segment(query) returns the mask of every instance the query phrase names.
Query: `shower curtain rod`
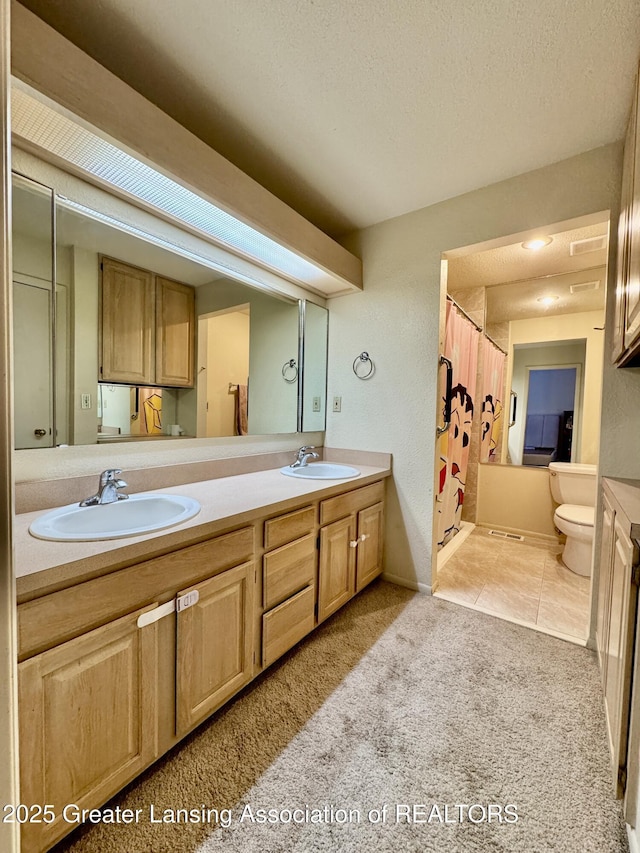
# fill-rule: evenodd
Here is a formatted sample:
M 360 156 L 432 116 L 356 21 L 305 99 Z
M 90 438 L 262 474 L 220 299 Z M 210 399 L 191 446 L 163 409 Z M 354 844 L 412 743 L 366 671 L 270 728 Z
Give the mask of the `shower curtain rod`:
M 483 328 L 476 323 L 462 307 L 458 304 L 454 298 L 447 294 L 446 298 L 462 313 L 465 318 L 469 320 L 476 329 L 488 339 L 490 343 L 506 356 L 507 354 L 484 330 Z

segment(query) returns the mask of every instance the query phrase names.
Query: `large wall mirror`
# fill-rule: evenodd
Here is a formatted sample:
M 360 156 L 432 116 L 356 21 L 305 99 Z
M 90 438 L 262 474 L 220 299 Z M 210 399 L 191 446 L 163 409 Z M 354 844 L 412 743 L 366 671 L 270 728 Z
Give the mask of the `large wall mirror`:
M 328 311 L 322 306 L 236 281 L 165 241 L 83 207 L 26 177 L 15 175 L 13 185 L 15 422 L 15 449 L 164 438 L 217 437 L 320 431 L 325 427 Z

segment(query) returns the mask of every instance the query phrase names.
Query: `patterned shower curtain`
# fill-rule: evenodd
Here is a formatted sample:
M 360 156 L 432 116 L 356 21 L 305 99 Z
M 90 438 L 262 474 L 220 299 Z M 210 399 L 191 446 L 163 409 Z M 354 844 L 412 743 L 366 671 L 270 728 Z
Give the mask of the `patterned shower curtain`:
M 497 453 L 503 421 L 503 391 L 505 354 L 483 334 L 481 343 L 482 353 L 482 372 L 483 376 L 480 462 L 484 463 L 497 461 Z
M 440 478 L 437 500 L 438 522 L 438 547 L 440 548 L 453 538 L 460 528 L 473 416 L 477 366 L 479 333 L 476 327 L 447 299 L 444 355 L 452 362 L 453 372 L 451 399 L 451 417 L 449 430 L 439 437 Z M 442 401 L 443 410 L 445 401 L 443 392 Z

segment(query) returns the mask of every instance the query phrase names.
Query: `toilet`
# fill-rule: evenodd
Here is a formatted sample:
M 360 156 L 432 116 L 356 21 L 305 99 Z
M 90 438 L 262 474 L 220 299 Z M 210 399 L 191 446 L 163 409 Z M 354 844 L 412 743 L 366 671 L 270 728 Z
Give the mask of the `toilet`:
M 562 560 L 565 566 L 577 574 L 590 577 L 591 568 L 597 481 L 597 466 L 589 464 L 558 462 L 549 463 L 551 493 L 555 502 L 559 504 L 554 515 L 555 527 L 567 536 L 562 556 Z

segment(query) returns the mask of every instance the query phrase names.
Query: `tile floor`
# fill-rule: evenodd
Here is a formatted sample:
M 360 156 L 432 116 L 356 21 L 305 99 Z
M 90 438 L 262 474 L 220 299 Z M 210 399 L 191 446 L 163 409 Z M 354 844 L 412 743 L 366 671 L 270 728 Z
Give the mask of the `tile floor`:
M 435 595 L 456 603 L 473 607 L 501 617 L 511 618 L 528 625 L 563 635 L 577 642 L 584 642 L 588 635 L 590 580 L 570 572 L 560 561 L 561 546 L 527 537 L 524 542 L 502 539 L 488 535 L 487 529 L 475 528 L 463 544 L 447 561 L 439 573 Z

